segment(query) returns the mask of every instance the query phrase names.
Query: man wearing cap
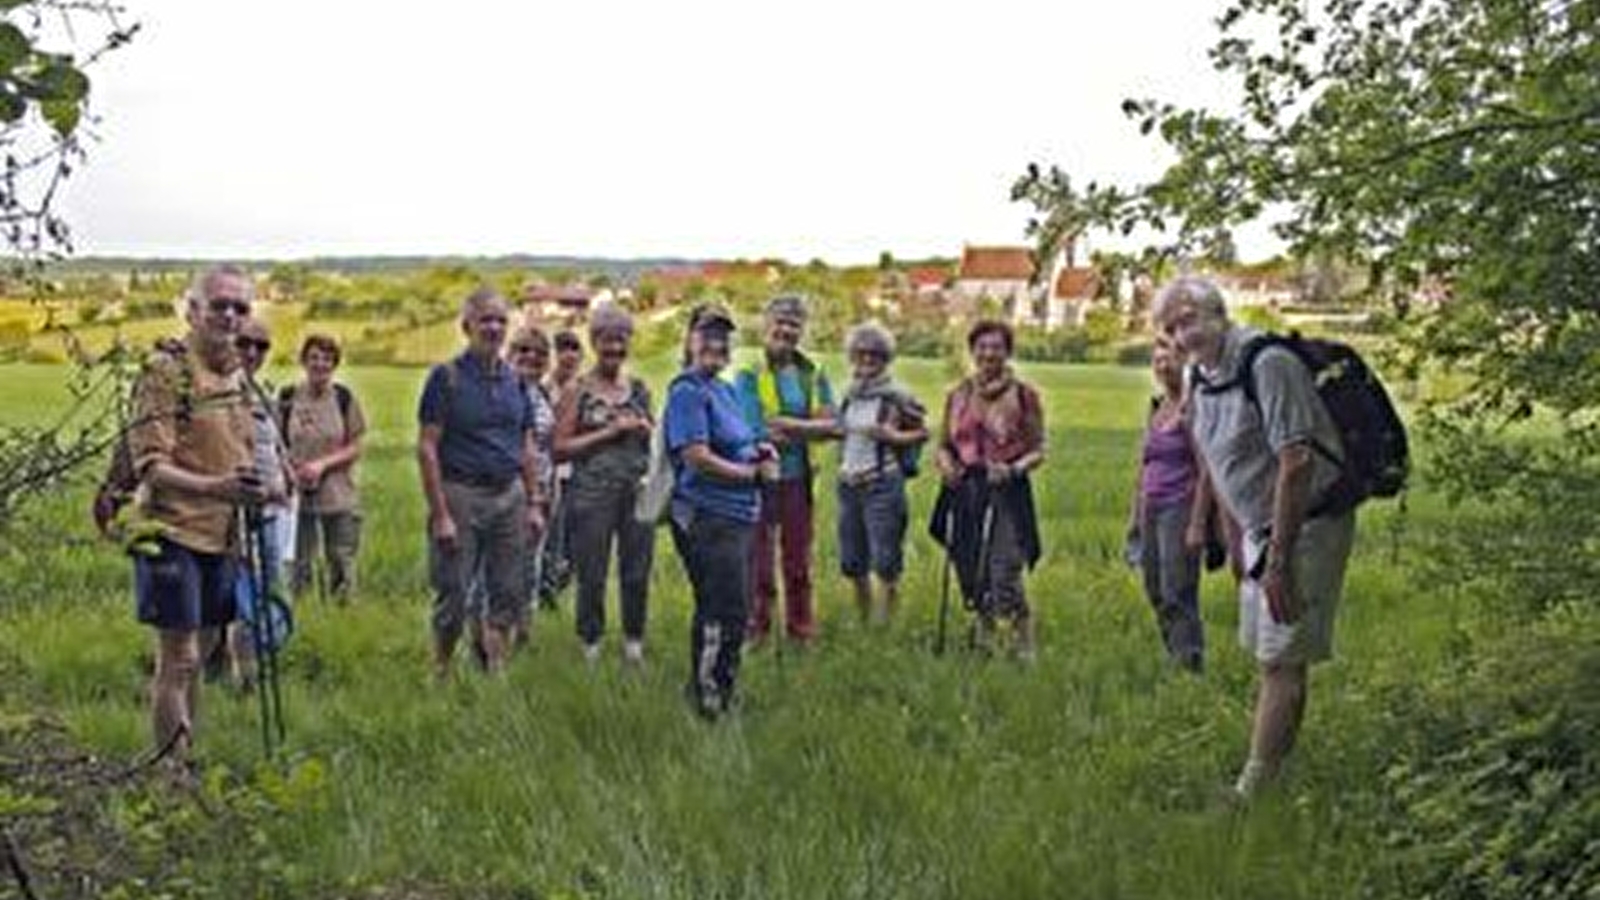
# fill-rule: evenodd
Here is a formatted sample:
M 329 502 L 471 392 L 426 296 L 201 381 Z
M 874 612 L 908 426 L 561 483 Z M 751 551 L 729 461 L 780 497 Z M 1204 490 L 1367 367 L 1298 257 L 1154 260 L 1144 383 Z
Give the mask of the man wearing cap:
M 832 390 L 825 373 L 799 349 L 808 313 L 804 297 L 787 293 L 773 298 L 765 309 L 765 351 L 754 364 L 738 372 L 735 385 L 744 414 L 758 441 L 771 441 L 781 452 L 777 482 L 763 486 L 761 522 L 757 525 L 753 543 L 753 603 L 748 632 L 751 640 L 758 643 L 767 636 L 777 587 L 774 569 L 774 542 L 781 547 L 781 569 L 784 588 L 786 630 L 791 639 L 802 643 L 815 636 L 810 565 L 813 524 L 812 466 L 809 443 L 837 437 Z

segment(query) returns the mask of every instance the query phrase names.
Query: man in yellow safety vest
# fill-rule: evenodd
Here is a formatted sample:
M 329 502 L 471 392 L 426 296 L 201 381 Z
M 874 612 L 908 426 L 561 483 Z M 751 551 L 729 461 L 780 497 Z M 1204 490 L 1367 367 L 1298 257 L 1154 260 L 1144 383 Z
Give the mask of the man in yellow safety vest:
M 770 300 L 765 311 L 765 352 L 755 363 L 737 372 L 735 384 L 743 410 L 759 441 L 772 441 L 780 450 L 780 476 L 775 483 L 763 487 L 762 518 L 753 540 L 753 603 L 746 638 L 757 644 L 768 635 L 772 605 L 777 593 L 773 545 L 781 546 L 781 570 L 784 587 L 786 632 L 791 639 L 802 644 L 815 636 L 810 567 L 812 536 L 812 471 L 809 443 L 838 437 L 831 386 L 824 372 L 799 349 L 808 313 L 804 297 L 785 293 Z

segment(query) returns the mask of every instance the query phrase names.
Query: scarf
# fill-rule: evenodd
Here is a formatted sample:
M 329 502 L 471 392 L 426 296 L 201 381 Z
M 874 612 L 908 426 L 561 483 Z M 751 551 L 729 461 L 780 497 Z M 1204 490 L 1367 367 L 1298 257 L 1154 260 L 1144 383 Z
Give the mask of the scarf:
M 891 395 L 896 393 L 897 386 L 887 371 L 883 371 L 867 379 L 853 378 L 847 391 L 847 398 L 853 402 L 872 399 Z
M 1001 396 L 1015 384 L 1015 373 L 1008 363 L 1002 370 L 998 377 L 986 381 L 981 373 L 974 374 L 971 378 L 971 383 L 974 393 L 986 402 L 993 402 Z

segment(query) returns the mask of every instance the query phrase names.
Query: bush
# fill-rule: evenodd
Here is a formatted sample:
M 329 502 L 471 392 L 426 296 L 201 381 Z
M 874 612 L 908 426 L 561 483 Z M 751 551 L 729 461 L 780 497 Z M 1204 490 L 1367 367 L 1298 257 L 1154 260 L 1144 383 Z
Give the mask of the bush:
M 1032 362 L 1084 362 L 1087 358 L 1091 342 L 1083 329 L 1063 328 L 1050 331 L 1035 327 L 1024 327 L 1016 329 L 1016 346 L 1014 355 L 1018 360 Z
M 352 365 L 397 365 L 399 357 L 398 349 L 393 341 L 359 342 L 347 345 L 344 350 L 345 361 Z
M 1240 307 L 1230 312 L 1232 317 L 1238 323 L 1272 332 L 1285 332 L 1288 327 L 1286 322 L 1282 315 L 1269 307 L 1260 306 Z
M 1412 737 L 1401 761 L 1390 768 L 1385 778 L 1402 818 L 1386 835 L 1400 855 L 1393 895 L 1451 900 L 1521 900 L 1525 898 L 1592 898 L 1600 879 L 1600 856 L 1594 843 L 1600 832 L 1600 615 L 1590 604 L 1557 609 L 1532 628 L 1503 631 L 1475 652 L 1473 668 L 1404 703 Z
M 1153 352 L 1153 343 L 1146 341 L 1124 344 L 1117 349 L 1115 356 L 1115 361 L 1118 365 L 1129 366 L 1147 367 L 1151 364 Z

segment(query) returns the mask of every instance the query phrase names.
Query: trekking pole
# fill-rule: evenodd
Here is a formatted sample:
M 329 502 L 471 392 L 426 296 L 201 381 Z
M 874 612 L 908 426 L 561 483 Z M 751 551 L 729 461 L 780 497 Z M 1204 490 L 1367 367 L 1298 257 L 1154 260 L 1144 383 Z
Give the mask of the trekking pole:
M 984 483 L 985 505 L 981 529 L 977 572 L 976 576 L 977 614 L 969 624 L 968 637 L 969 651 L 977 649 L 977 631 L 981 620 L 988 617 L 990 596 L 992 592 L 991 577 L 989 570 L 992 553 L 993 526 L 996 513 L 995 500 L 989 485 Z
M 944 529 L 944 563 L 942 568 L 940 604 L 934 652 L 935 656 L 942 656 L 946 648 L 946 638 L 950 606 L 950 579 L 953 566 L 954 516 L 946 507 Z
M 271 616 L 271 600 L 268 595 L 265 567 L 267 556 L 265 526 L 259 507 L 251 503 L 242 510 L 245 558 L 251 605 L 248 622 L 256 666 L 256 689 L 264 752 L 269 758 L 286 737 L 276 643 Z

